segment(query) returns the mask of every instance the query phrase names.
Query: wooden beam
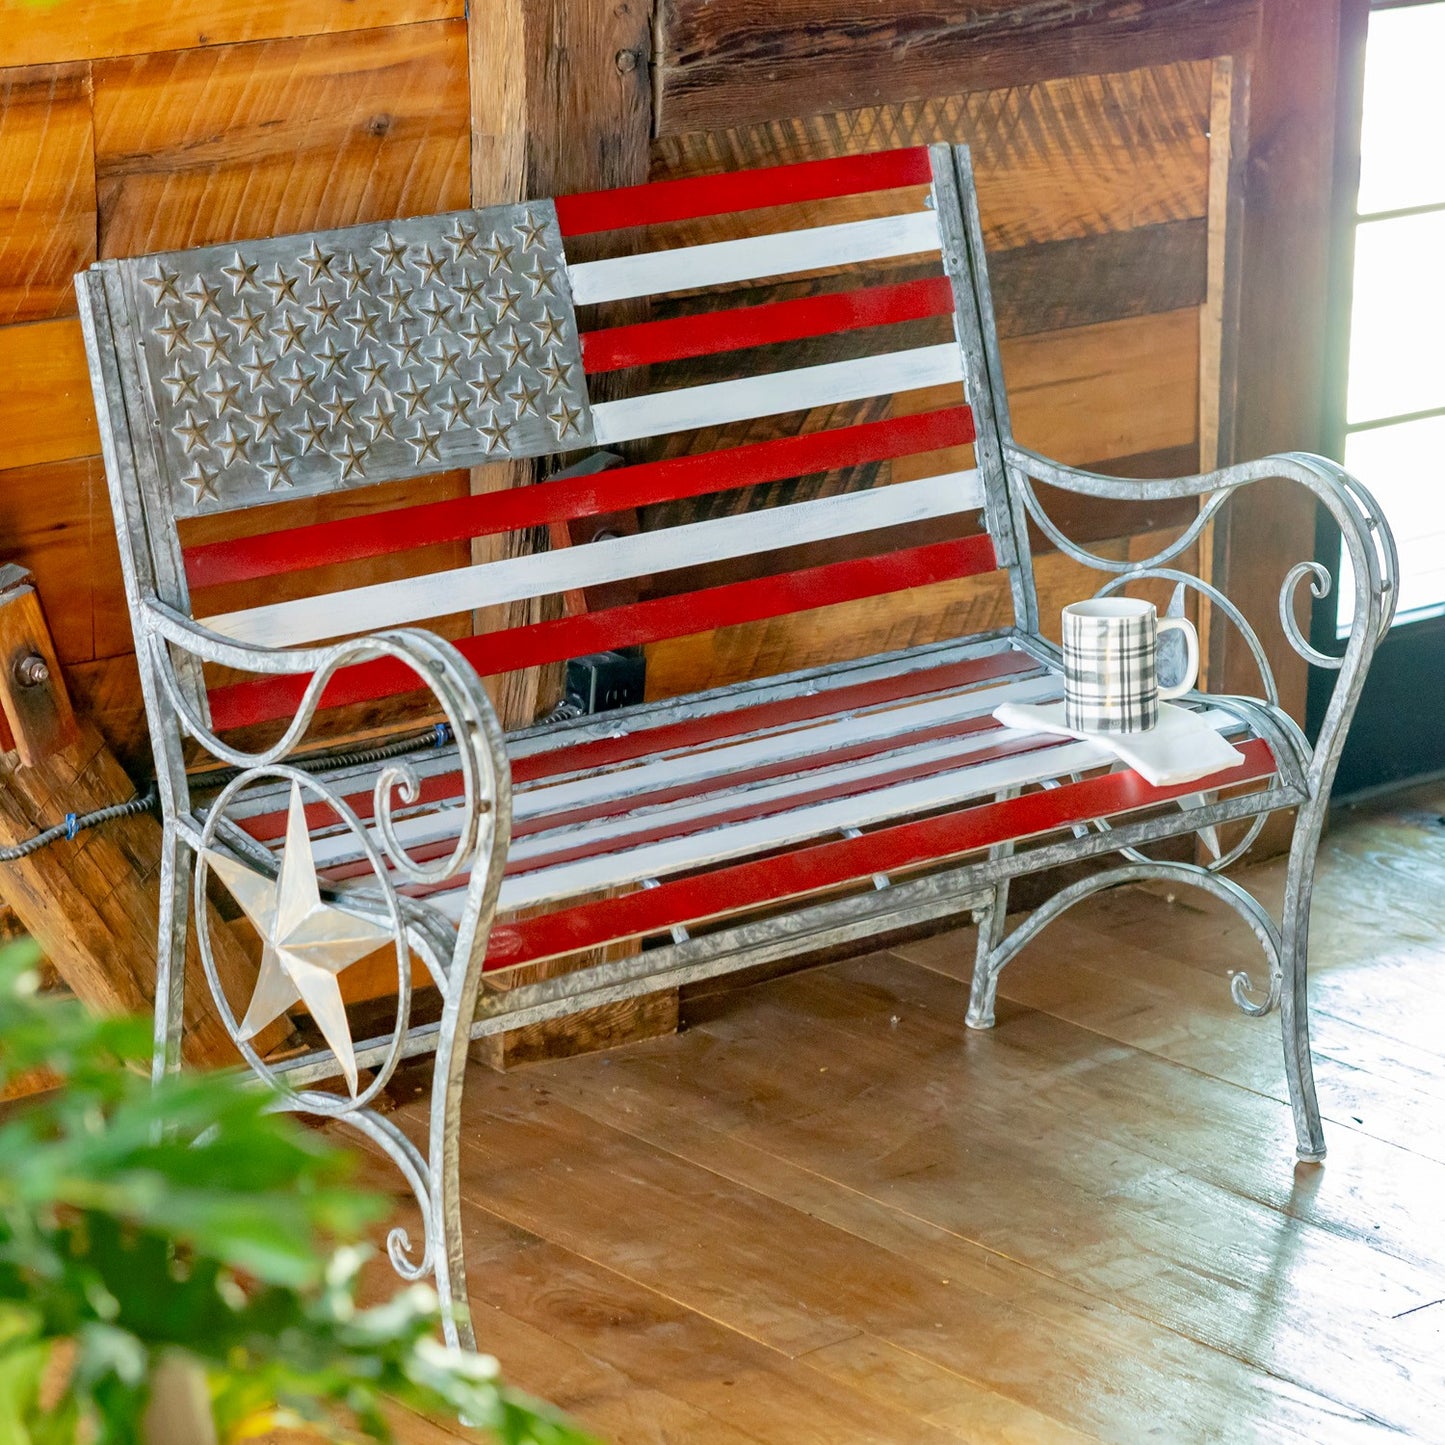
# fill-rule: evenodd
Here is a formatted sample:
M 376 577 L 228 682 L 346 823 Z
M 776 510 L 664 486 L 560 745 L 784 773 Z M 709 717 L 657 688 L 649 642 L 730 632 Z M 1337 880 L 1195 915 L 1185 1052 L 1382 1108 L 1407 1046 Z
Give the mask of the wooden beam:
M 1105 73 L 1163 61 L 1196 60 L 1246 48 L 1255 37 L 1259 0 L 1142 0 L 1106 8 L 1080 0 L 1044 6 L 1008 0 L 961 5 L 951 0 L 886 0 L 841 4 L 836 0 L 665 0 L 659 14 L 658 135 L 713 129 L 869 105 L 1017 85 L 1049 77 Z
M 495 0 L 472 7 L 468 23 L 471 61 L 472 204 L 482 206 L 574 191 L 638 184 L 648 179 L 651 124 L 649 7 L 640 0 L 611 4 L 590 0 Z M 497 680 L 493 696 L 505 726 L 526 726 L 557 697 L 560 673 L 533 669 Z M 483 492 L 527 484 L 538 473 L 534 462 L 508 462 L 474 470 L 473 491 Z M 520 625 L 552 615 L 537 603 L 521 603 L 478 613 L 478 631 Z M 533 538 L 500 536 L 474 543 L 474 561 L 489 561 L 531 550 Z M 610 393 L 605 383 L 593 386 L 593 400 L 605 400 Z M 568 250 L 585 259 L 585 242 Z
M 1339 0 L 1263 0 L 1261 38 L 1251 66 L 1248 138 L 1244 141 L 1240 293 L 1232 436 L 1223 418 L 1219 437 L 1233 460 L 1289 449 L 1322 450 L 1329 440 L 1323 409 L 1327 352 Z M 1274 623 L 1278 589 L 1289 566 L 1314 556 L 1316 507 L 1313 498 L 1298 487 L 1269 482 L 1249 489 L 1232 503 L 1216 552 L 1216 581 L 1258 626 L 1286 708 L 1303 722 L 1309 671 Z M 1223 626 L 1215 628 L 1214 645 L 1220 691 L 1246 691 L 1258 685 L 1243 641 Z
M 61 673 L 60 665 L 29 572 L 14 563 L 0 567 L 0 717 L 0 746 L 17 752 L 22 766 L 35 766 L 77 739 L 77 723 Z
M 574 191 L 638 184 L 648 179 L 652 111 L 649 81 L 650 7 L 641 0 L 493 0 L 469 7 L 472 111 L 472 203 L 479 206 Z M 477 1057 L 494 1068 L 597 1049 L 674 1031 L 677 1021 L 677 991 L 671 990 L 635 1002 L 585 1011 L 576 1017 L 486 1039 L 473 1046 Z M 498 679 L 493 695 L 505 726 L 527 725 L 557 697 L 560 670 L 531 669 Z M 528 484 L 537 473 L 533 463 L 511 462 L 475 470 L 472 490 L 481 492 Z M 476 617 L 479 631 L 520 625 L 554 615 L 536 601 L 487 609 Z M 474 561 L 485 562 L 532 550 L 533 537 L 503 535 L 474 542 Z M 599 378 L 592 388 L 594 401 L 608 398 L 607 378 Z M 585 243 L 569 246 L 569 253 L 586 259 Z M 565 962 L 565 968 L 598 961 L 590 956 Z M 545 965 L 528 976 L 545 977 Z

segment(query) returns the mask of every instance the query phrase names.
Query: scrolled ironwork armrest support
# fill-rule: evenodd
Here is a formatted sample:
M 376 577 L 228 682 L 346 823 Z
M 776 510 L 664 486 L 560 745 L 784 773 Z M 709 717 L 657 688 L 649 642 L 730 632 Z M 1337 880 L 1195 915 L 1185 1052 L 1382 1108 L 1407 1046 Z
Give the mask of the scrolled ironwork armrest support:
M 329 680 L 342 668 L 386 658 L 403 663 L 417 675 L 419 687 L 433 695 L 455 738 L 462 783 L 458 838 L 448 856 L 426 864 L 413 859 L 395 832 L 394 808 L 418 802 L 421 786 L 413 766 L 399 758 L 383 766 L 374 783 L 374 821 L 387 860 L 409 883 L 436 884 L 457 875 L 476 857 L 483 823 L 489 816 L 495 840 L 492 851 L 505 853 L 510 817 L 510 784 L 501 729 L 478 676 L 451 644 L 423 628 L 395 629 L 318 648 L 272 649 L 238 642 L 205 628 L 174 609 L 152 599 L 146 605 L 157 675 L 181 728 L 217 759 L 244 770 L 272 769 L 293 752 L 309 726 Z M 167 652 L 168 645 L 206 662 L 260 675 L 311 675 L 294 715 L 280 737 L 267 747 L 247 752 L 218 737 L 185 694 Z
M 1377 502 L 1363 484 L 1331 460 L 1304 452 L 1282 453 L 1196 475 L 1162 481 L 1113 478 L 1060 463 L 1010 441 L 1005 444 L 1005 457 L 1030 517 L 1061 551 L 1090 567 L 1116 575 L 1107 590 L 1151 576 L 1185 582 L 1220 607 L 1245 638 L 1261 668 L 1266 695 L 1274 702 L 1273 680 L 1253 629 L 1229 600 L 1207 582 L 1167 568 L 1167 564 L 1188 549 L 1234 495 L 1244 487 L 1274 477 L 1302 485 L 1326 508 L 1340 531 L 1354 580 L 1354 606 L 1343 652 L 1337 657 L 1321 653 L 1307 642 L 1294 616 L 1294 602 L 1300 583 L 1308 577 L 1314 597 L 1327 596 L 1335 582 L 1328 568 L 1312 558 L 1293 565 L 1284 579 L 1279 594 L 1279 620 L 1290 647 L 1309 663 L 1338 673 L 1308 770 L 1310 794 L 1325 797 L 1373 653 L 1392 623 L 1398 592 L 1398 556 L 1390 529 Z M 1103 557 L 1071 541 L 1047 514 L 1034 489 L 1035 480 L 1071 493 L 1118 501 L 1152 501 L 1200 497 L 1200 511 L 1174 540 L 1150 557 L 1135 561 Z
M 196 739 L 209 753 L 240 770 L 188 825 L 195 829 L 194 909 L 201 961 L 223 1022 L 255 1075 L 279 1091 L 276 1107 L 322 1114 L 363 1134 L 392 1157 L 422 1211 L 423 1235 L 416 1243 L 400 1225 L 388 1233 L 387 1252 L 398 1273 L 412 1281 L 431 1275 L 444 1304 L 466 1294 L 458 1186 L 459 1112 L 467 1059 L 467 1046 L 510 839 L 511 784 L 502 731 L 477 674 L 451 644 L 424 629 L 396 629 L 319 648 L 278 650 L 237 643 L 153 599 L 145 602 L 145 643 L 163 699 L 175 713 L 172 726 Z M 353 1097 L 288 1084 L 243 1036 L 218 975 L 210 943 L 206 890 L 212 850 L 218 843 L 245 857 L 251 843 L 225 815 L 229 804 L 252 784 L 284 782 L 328 806 L 370 867 L 373 881 L 351 896 L 353 905 L 389 927 L 396 943 L 397 993 L 391 1029 L 369 1045 L 371 1080 Z M 309 727 L 329 680 L 342 668 L 383 658 L 406 665 L 435 699 L 456 740 L 455 762 L 462 780 L 456 843 L 447 856 L 431 863 L 413 858 L 395 829 L 394 807 L 421 801 L 420 776 L 403 758 L 383 762 L 374 783 L 373 816 L 365 823 L 325 773 L 288 766 L 285 760 Z M 247 752 L 217 737 L 194 691 L 183 685 L 172 649 L 187 657 L 265 676 L 310 674 L 293 718 L 271 746 Z M 442 996 L 442 1014 L 436 1025 L 428 1142 L 424 1153 L 395 1122 L 372 1107 L 403 1055 L 411 1024 L 411 956 L 417 950 Z M 470 869 L 456 930 L 429 904 L 398 895 L 399 882 L 441 883 Z M 446 1314 L 443 1326 L 448 1343 L 474 1344 L 468 1321 Z M 179 993 L 171 1007 L 179 1028 Z

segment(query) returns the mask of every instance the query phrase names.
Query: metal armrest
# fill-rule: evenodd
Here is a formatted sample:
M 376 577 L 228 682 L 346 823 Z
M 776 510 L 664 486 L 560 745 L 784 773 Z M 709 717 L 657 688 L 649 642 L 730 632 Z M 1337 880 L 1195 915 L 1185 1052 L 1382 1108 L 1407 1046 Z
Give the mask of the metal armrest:
M 222 802 L 250 782 L 292 776 L 285 762 L 306 732 L 329 680 L 342 668 L 387 657 L 407 665 L 436 700 L 455 738 L 462 784 L 457 844 L 445 858 L 428 863 L 415 860 L 395 834 L 394 809 L 418 802 L 421 787 L 414 769 L 403 757 L 383 765 L 374 783 L 374 827 L 381 843 L 373 868 L 384 861 L 403 881 L 430 885 L 444 882 L 489 853 L 492 866 L 473 869 L 466 919 L 491 918 L 510 832 L 510 776 L 502 730 L 476 672 L 450 643 L 423 628 L 395 629 L 318 648 L 273 649 L 235 641 L 202 626 L 167 605 L 151 599 L 143 604 L 159 682 L 182 730 L 197 740 L 210 754 L 242 771 L 211 807 L 224 813 Z M 183 688 L 166 650 L 169 646 L 196 660 L 265 675 L 311 675 L 295 714 L 280 738 L 264 749 L 246 752 L 216 735 Z M 322 777 L 307 773 L 305 787 L 329 803 L 339 817 L 359 833 L 362 824 Z
M 1308 664 L 1339 673 L 1308 767 L 1308 784 L 1312 796 L 1327 796 L 1341 747 L 1373 653 L 1392 622 L 1398 593 L 1398 557 L 1391 530 L 1372 494 L 1355 478 L 1329 459 L 1302 452 L 1283 453 L 1201 474 L 1168 480 L 1139 480 L 1110 477 L 1063 464 L 1007 440 L 1003 448 L 1012 486 L 1016 488 L 1029 516 L 1062 552 L 1092 568 L 1116 575 L 1100 591 L 1116 591 L 1131 581 L 1153 579 L 1180 582 L 1209 600 L 1239 630 L 1260 669 L 1267 701 L 1278 711 L 1272 669 L 1254 628 L 1234 603 L 1210 582 L 1167 565 L 1189 548 L 1238 490 L 1267 478 L 1284 478 L 1305 487 L 1324 505 L 1340 529 L 1354 578 L 1354 608 L 1342 655 L 1330 656 L 1310 646 L 1293 613 L 1299 584 L 1308 577 L 1314 598 L 1327 597 L 1336 582 L 1329 568 L 1315 559 L 1300 560 L 1289 569 L 1279 591 L 1279 620 L 1288 643 Z M 1201 497 L 1200 512 L 1169 545 L 1142 561 L 1122 561 L 1097 555 L 1069 539 L 1048 515 L 1033 488 L 1035 480 L 1072 493 L 1122 502 Z

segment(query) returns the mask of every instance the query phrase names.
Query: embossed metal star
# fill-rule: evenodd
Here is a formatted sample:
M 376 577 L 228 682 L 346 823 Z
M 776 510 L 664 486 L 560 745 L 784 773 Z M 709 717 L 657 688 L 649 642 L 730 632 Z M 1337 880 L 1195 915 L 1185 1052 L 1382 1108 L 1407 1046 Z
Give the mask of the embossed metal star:
M 247 1041 L 299 1001 L 305 1004 L 340 1065 L 354 1098 L 358 1081 L 354 1048 L 337 975 L 394 938 L 391 928 L 321 900 L 300 786 L 292 783 L 286 837 L 277 879 L 273 882 L 239 860 L 212 849 L 204 856 L 263 938 L 264 950 L 256 985 L 238 1034 Z

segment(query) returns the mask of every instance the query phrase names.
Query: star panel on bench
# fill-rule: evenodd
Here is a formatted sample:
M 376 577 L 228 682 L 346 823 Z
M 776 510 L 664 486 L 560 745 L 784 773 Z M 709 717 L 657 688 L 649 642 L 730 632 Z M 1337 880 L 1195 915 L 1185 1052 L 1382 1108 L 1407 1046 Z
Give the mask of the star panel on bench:
M 129 294 L 148 361 L 163 464 L 178 516 L 256 504 L 286 493 L 314 493 L 507 458 L 533 456 L 588 445 L 594 437 L 565 258 L 553 204 L 535 202 L 149 257 L 126 263 Z

